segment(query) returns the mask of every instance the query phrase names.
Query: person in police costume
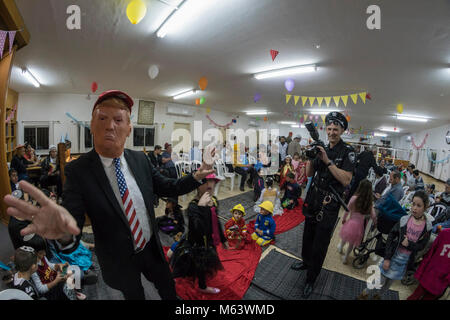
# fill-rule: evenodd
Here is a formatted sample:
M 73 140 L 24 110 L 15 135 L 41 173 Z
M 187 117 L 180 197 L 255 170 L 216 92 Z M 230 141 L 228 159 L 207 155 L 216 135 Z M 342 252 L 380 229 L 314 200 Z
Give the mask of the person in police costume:
M 336 195 L 330 191 L 330 185 L 341 198 L 345 188 L 351 182 L 356 159 L 354 149 L 342 140 L 341 136 L 348 127 L 348 123 L 344 115 L 338 112 L 330 112 L 325 118 L 328 143 L 325 148 L 317 146 L 320 151 L 314 160 L 307 161 L 306 172 L 308 177 L 312 177 L 312 184 L 307 193 L 304 204 L 303 211 L 306 218 L 303 236 L 302 251 L 303 261 L 294 263 L 291 268 L 295 270 L 307 270 L 307 275 L 305 285 L 303 289 L 303 298 L 308 298 L 313 291 L 315 281 L 320 273 L 337 220 L 341 205 L 338 201 Z

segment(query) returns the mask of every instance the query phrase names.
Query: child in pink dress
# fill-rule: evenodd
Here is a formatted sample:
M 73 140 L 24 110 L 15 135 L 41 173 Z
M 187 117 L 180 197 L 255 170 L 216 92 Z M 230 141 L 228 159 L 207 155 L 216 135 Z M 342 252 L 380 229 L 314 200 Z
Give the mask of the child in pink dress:
M 363 179 L 360 183 L 358 188 L 354 196 L 352 196 L 347 206 L 350 211 L 345 213 L 342 220 L 343 225 L 340 232 L 341 241 L 337 248 L 342 255 L 344 245 L 348 242 L 348 247 L 346 252 L 342 259 L 343 264 L 347 264 L 348 257 L 354 247 L 356 247 L 360 245 L 364 235 L 364 230 L 365 216 L 370 214 L 374 223 L 376 223 L 376 215 L 373 206 L 372 183 L 366 179 Z M 348 214 L 350 213 L 350 217 L 347 221 Z

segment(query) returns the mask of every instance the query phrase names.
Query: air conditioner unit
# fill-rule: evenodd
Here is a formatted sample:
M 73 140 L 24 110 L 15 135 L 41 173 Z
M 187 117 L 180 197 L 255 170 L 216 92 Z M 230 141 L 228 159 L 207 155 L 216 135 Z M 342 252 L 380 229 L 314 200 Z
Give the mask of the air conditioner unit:
M 249 121 L 249 122 L 248 126 L 253 127 L 259 127 L 259 123 L 255 121 Z
M 167 114 L 180 116 L 193 117 L 194 115 L 194 111 L 188 108 L 181 107 L 175 106 L 168 106 L 167 109 Z

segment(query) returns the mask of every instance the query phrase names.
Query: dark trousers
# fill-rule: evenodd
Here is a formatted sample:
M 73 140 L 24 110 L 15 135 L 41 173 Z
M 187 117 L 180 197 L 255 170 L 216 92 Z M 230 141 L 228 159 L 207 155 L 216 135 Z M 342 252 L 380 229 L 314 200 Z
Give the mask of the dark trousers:
M 206 279 L 205 275 L 199 275 L 198 278 L 198 284 L 200 289 L 206 289 L 207 287 L 206 283 Z
M 174 281 L 167 262 L 163 261 L 161 257 L 158 257 L 159 253 L 153 248 L 155 242 L 153 238 L 145 247 L 142 251 L 134 255 L 131 260 L 134 268 L 134 272 L 128 275 L 123 287 L 119 289 L 123 294 L 126 300 L 145 300 L 145 295 L 141 280 L 141 272 L 145 277 L 146 279 L 154 284 L 162 300 L 177 300 Z
M 307 268 L 307 277 L 306 282 L 311 284 L 315 282 L 321 270 L 323 264 L 338 216 L 338 209 L 334 211 L 328 211 L 324 210 L 324 215 L 321 222 L 317 222 L 316 217 L 307 217 L 305 220 L 305 224 L 303 236 L 302 253 L 303 262 Z
M 40 179 L 41 188 L 46 189 L 50 186 L 56 185 L 57 189 L 57 195 L 60 196 L 62 195 L 62 181 L 60 175 L 52 175 L 54 176 L 42 175 Z
M 241 167 L 235 167 L 234 169 L 235 173 L 236 173 L 242 176 L 241 180 L 240 187 L 244 187 L 245 182 L 247 178 L 247 176 L 249 172 L 249 170 L 245 170 Z

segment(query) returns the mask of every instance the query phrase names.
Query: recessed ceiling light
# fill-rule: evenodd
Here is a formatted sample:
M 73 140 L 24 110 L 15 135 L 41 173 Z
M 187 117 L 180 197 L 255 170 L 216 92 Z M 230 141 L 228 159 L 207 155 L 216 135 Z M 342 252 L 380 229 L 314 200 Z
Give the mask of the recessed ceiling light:
M 340 110 L 330 109 L 311 109 L 309 110 L 308 110 L 311 114 L 316 115 L 326 115 L 331 112 L 341 112 Z
M 376 132 L 374 132 L 374 136 L 379 137 L 387 137 L 388 135 L 384 133 Z
M 287 125 L 294 125 L 298 123 L 291 121 L 280 121 L 277 123 Z
M 246 111 L 246 115 L 267 115 L 268 113 L 267 111 L 261 110 L 255 110 L 253 111 Z
M 382 131 L 389 132 L 398 132 L 396 133 L 400 132 L 400 129 L 398 128 L 391 128 L 387 127 L 383 127 L 379 129 Z
M 320 44 L 316 44 L 315 47 L 316 49 L 320 49 Z
M 301 65 L 284 68 L 271 70 L 255 74 L 254 73 L 254 78 L 259 79 L 257 80 L 263 79 L 282 76 L 312 72 L 317 71 L 317 67 L 314 63 L 310 65 Z

